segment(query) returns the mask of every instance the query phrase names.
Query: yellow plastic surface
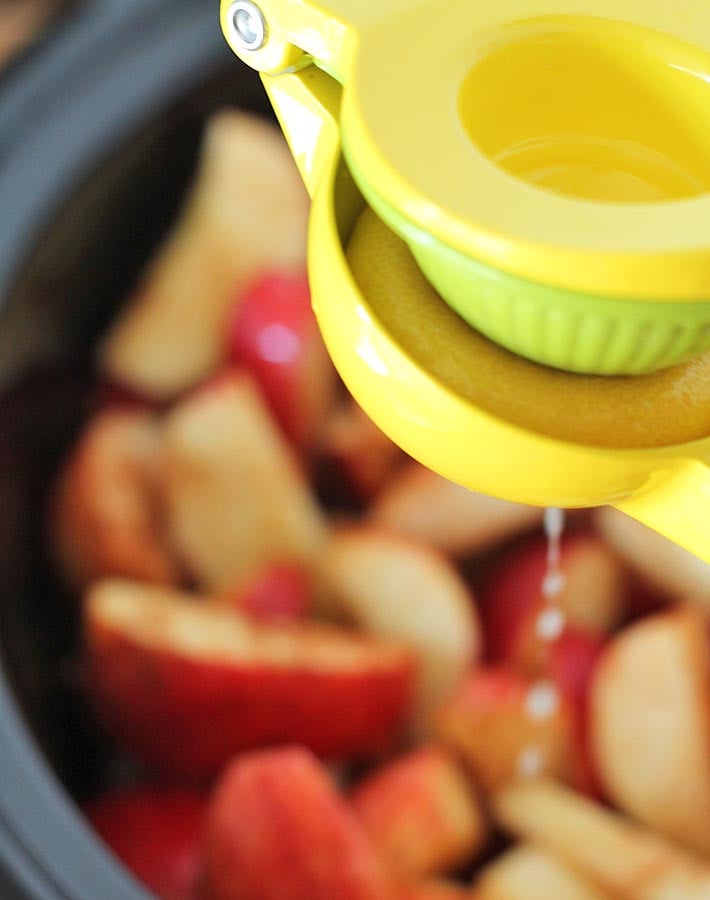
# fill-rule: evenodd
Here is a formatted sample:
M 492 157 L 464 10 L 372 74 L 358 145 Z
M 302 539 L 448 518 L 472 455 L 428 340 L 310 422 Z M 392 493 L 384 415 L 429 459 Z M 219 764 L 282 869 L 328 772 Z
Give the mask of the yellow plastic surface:
M 549 427 L 557 436 L 545 434 L 528 424 L 517 424 L 486 408 L 460 387 L 445 383 L 443 372 L 434 375 L 401 333 L 394 336 L 357 284 L 345 251 L 365 204 L 340 161 L 338 92 L 329 76 L 312 68 L 299 73 L 264 79 L 313 197 L 309 259 L 314 308 L 328 348 L 351 392 L 380 428 L 415 458 L 446 477 L 474 489 L 519 502 L 574 507 L 614 504 L 710 562 L 710 436 L 669 446 L 620 448 L 575 442 L 571 434 L 560 438 L 559 425 Z M 702 433 L 703 402 L 700 397 L 695 408 L 700 421 L 676 422 L 677 431 L 665 437 Z M 683 380 L 665 385 L 668 410 L 682 407 Z M 303 138 L 320 118 L 319 145 L 306 150 Z M 647 396 L 646 422 L 653 422 L 653 390 Z M 629 386 L 627 417 L 633 415 L 634 393 Z M 581 377 L 554 373 L 557 379 L 577 379 Z M 567 394 L 572 403 L 579 393 L 572 389 Z M 588 393 L 585 402 L 595 402 Z
M 346 154 L 358 181 L 411 224 L 452 248 L 494 267 L 531 280 L 592 294 L 657 299 L 707 300 L 710 295 L 710 166 L 710 4 L 693 0 L 502 0 L 492 3 L 463 0 L 331 0 L 325 5 L 303 0 L 268 0 L 261 4 L 271 31 L 265 49 L 248 55 L 248 63 L 267 72 L 280 71 L 275 47 L 296 46 L 345 85 L 340 123 Z M 555 62 L 548 78 L 538 65 L 542 52 Z M 625 113 L 631 103 L 637 115 Z
M 614 504 L 710 562 L 710 435 L 669 445 L 613 447 L 616 436 L 600 434 L 597 447 L 551 428 L 549 434 L 541 433 L 539 425 L 505 420 L 506 410 L 494 411 L 456 384 L 447 383 L 444 372 L 432 373 L 429 360 L 419 358 L 402 334 L 393 335 L 355 279 L 344 252 L 365 204 L 341 161 L 339 90 L 329 76 L 311 66 L 295 74 L 266 75 L 263 79 L 313 199 L 310 234 L 309 263 L 314 306 L 328 349 L 348 386 L 368 414 L 396 442 L 424 464 L 452 480 L 495 496 L 540 505 L 575 507 Z M 683 380 L 677 382 L 677 410 L 684 402 Z M 630 390 L 627 416 L 634 415 L 634 392 Z M 666 435 L 668 440 L 697 433 L 692 430 Z M 700 5 L 677 2 L 678 7 L 700 9 Z M 288 49 L 282 47 L 281 57 L 288 58 Z

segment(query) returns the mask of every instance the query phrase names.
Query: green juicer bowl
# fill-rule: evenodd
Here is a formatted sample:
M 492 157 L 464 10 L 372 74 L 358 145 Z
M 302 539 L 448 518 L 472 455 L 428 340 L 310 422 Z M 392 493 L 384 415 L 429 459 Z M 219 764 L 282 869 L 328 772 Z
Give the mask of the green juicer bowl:
M 440 295 L 467 323 L 510 351 L 536 362 L 574 373 L 606 375 L 639 375 L 661 370 L 695 357 L 710 347 L 710 302 L 648 301 L 592 296 L 531 282 L 491 268 L 441 245 L 419 243 L 411 240 L 409 246 L 421 270 Z

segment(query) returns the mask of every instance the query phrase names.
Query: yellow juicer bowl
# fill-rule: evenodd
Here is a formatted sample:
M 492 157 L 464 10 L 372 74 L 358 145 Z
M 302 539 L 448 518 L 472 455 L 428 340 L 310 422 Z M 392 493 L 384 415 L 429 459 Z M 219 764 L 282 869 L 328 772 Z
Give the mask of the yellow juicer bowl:
M 297 2 L 286 3 L 296 32 L 320 37 L 322 45 L 297 46 L 272 31 L 270 11 L 247 2 L 225 3 L 222 22 L 233 41 L 235 6 L 244 11 L 243 31 L 254 36 L 255 51 L 239 49 L 240 56 L 271 54 L 263 79 L 312 197 L 309 262 L 315 312 L 331 355 L 356 399 L 383 430 L 414 457 L 449 479 L 489 494 L 526 503 L 575 507 L 614 504 L 710 562 L 710 382 L 709 355 L 653 375 L 633 377 L 583 376 L 560 372 L 517 357 L 478 334 L 444 303 L 415 264 L 409 247 L 370 211 L 343 158 L 341 122 L 347 94 L 327 71 L 333 58 L 325 51 L 340 42 L 353 55 L 356 43 L 349 28 L 328 17 L 333 33 L 325 36 L 313 23 L 314 6 Z M 391 19 L 398 8 L 413 10 L 403 2 L 386 4 Z M 685 256 L 700 265 L 704 257 L 685 248 Z M 641 10 L 650 2 L 618 4 Z M 678 2 L 687 11 L 699 4 Z M 314 57 L 322 62 L 323 68 L 311 64 Z

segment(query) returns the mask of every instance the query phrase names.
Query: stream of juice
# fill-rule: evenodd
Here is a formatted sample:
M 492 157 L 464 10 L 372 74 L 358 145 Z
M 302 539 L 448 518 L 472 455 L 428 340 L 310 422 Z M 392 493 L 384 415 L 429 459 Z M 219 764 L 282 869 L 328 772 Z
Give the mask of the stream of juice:
M 551 644 L 559 638 L 565 628 L 566 620 L 565 614 L 559 602 L 559 598 L 565 586 L 565 576 L 561 566 L 561 539 L 564 531 L 565 519 L 564 510 L 557 508 L 547 508 L 544 515 L 544 528 L 547 539 L 547 549 L 546 570 L 541 587 L 544 604 L 536 624 L 536 633 L 539 640 Z M 541 678 L 531 686 L 526 699 L 526 713 L 530 718 L 538 721 L 553 717 L 558 711 L 560 700 L 558 688 L 551 680 Z M 547 762 L 542 748 L 531 744 L 521 752 L 517 764 L 518 774 L 524 778 L 532 778 L 542 774 Z

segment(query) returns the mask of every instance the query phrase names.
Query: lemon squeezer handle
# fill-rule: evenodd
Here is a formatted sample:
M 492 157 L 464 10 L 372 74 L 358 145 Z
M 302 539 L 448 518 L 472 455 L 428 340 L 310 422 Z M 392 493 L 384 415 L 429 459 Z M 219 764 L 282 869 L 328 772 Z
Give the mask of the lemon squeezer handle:
M 311 0 L 222 0 L 220 13 L 222 29 L 232 49 L 243 61 L 256 70 L 273 75 L 292 71 L 300 66 L 314 62 L 342 83 L 347 80 L 357 43 L 363 33 L 416 8 L 420 0 L 329 0 L 324 4 Z
M 670 539 L 706 562 L 710 564 L 710 466 L 698 459 L 684 461 L 671 475 L 659 479 L 657 483 L 621 502 L 614 504 L 617 508 Z

